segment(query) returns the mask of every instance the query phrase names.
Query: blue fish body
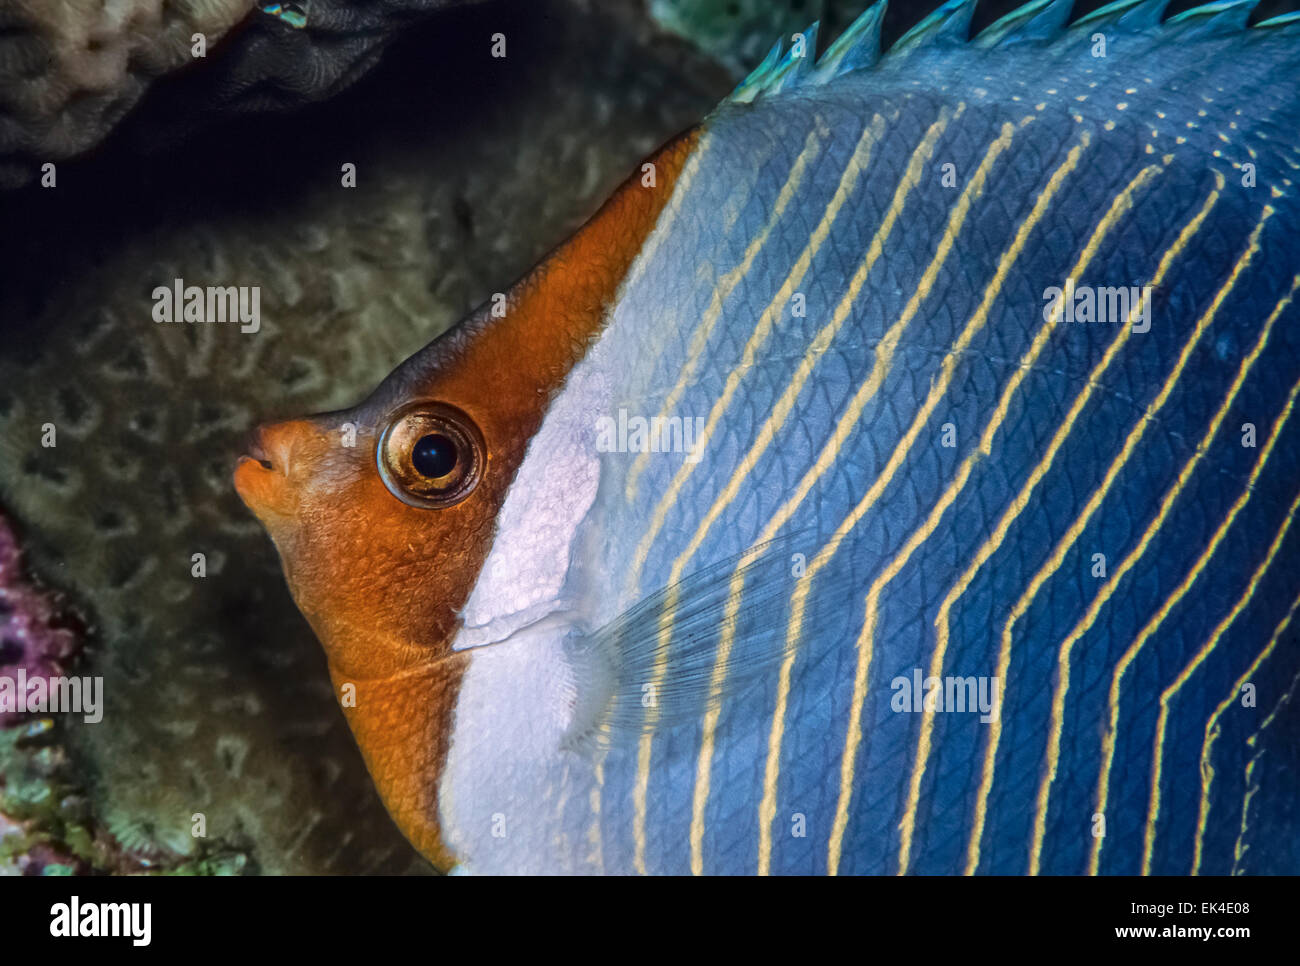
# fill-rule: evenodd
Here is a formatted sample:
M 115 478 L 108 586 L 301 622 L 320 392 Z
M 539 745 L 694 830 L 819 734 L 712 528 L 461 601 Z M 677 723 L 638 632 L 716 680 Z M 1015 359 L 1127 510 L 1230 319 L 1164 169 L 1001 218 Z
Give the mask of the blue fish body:
M 1299 431 L 1291 415 L 1300 354 L 1294 132 L 1300 124 L 1295 36 L 1259 30 L 1181 38 L 1178 24 L 1127 31 L 1104 19 L 1049 40 L 982 48 L 935 45 L 829 81 L 723 107 L 707 125 L 694 172 L 660 221 L 665 242 L 636 266 L 603 339 L 619 408 L 707 421 L 701 463 L 667 456 L 637 461 L 609 453 L 589 525 L 604 536 L 593 571 L 635 577 L 604 617 L 700 568 L 791 530 L 792 571 L 809 566 L 852 521 L 812 582 L 856 587 L 851 603 L 791 632 L 799 649 L 787 666 L 723 702 L 715 725 L 671 728 L 610 752 L 566 806 L 562 826 L 606 871 L 852 873 L 1192 872 L 1295 871 L 1295 855 L 1245 847 L 1294 827 L 1285 800 L 1256 796 L 1240 833 L 1252 735 L 1293 686 L 1298 664 L 1283 624 L 1295 609 L 1298 538 L 1282 535 L 1294 517 Z M 1044 321 L 1045 287 L 1152 285 L 1149 332 L 1138 322 Z M 1002 680 L 1000 723 L 978 713 L 897 712 L 893 699 L 918 675 Z M 1244 709 L 1233 683 L 1272 645 L 1253 673 L 1258 705 Z M 943 650 L 937 650 L 937 615 L 957 582 Z M 1111 31 L 1107 57 L 1092 57 L 1091 35 Z M 1255 447 L 1241 445 L 1246 422 L 1256 424 Z M 1157 750 L 1161 788 L 1151 796 Z M 959 175 L 944 187 L 945 162 Z

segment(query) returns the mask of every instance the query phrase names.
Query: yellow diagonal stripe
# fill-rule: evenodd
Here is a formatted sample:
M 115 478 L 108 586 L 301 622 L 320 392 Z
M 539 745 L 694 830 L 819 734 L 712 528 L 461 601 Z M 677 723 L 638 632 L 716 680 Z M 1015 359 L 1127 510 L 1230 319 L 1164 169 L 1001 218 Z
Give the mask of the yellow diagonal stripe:
M 962 229 L 973 203 L 982 197 L 990 171 L 1011 142 L 1016 127 L 1007 122 L 989 148 L 953 208 L 934 255 L 898 320 L 892 325 L 878 345 L 872 371 L 856 391 L 812 467 L 805 473 L 795 491 L 769 520 L 754 546 L 768 543 L 790 519 L 817 481 L 835 464 L 843 444 L 851 434 L 870 399 L 874 397 L 891 368 L 894 352 L 902 335 L 929 294 Z M 820 358 L 853 309 L 861 287 L 884 249 L 886 224 L 882 223 L 829 323 L 818 333 L 783 401 L 792 404 L 816 360 Z M 702 872 L 703 811 L 708 798 L 714 736 L 720 709 L 712 708 L 706 718 L 695 789 L 691 835 L 693 871 Z M 769 754 L 759 815 L 759 875 L 770 872 L 771 848 L 771 822 L 775 814 L 775 792 L 779 770 L 779 755 Z M 713 683 L 716 694 L 721 686 L 721 675 L 732 644 L 735 617 L 743 595 L 744 578 L 739 567 L 733 575 Z M 777 721 L 784 722 L 794 653 L 785 656 L 778 679 Z M 890 211 L 900 213 L 915 181 L 905 176 L 897 187 Z M 895 219 L 887 219 L 890 228 Z
M 790 204 L 801 188 L 809 165 L 820 156 L 822 143 L 829 132 L 820 125 L 809 132 L 800 152 L 796 157 L 763 228 L 748 244 L 740 262 L 720 279 L 713 292 L 710 303 L 692 337 L 684 367 L 661 408 L 661 416 L 670 414 L 694 378 L 710 336 L 721 316 L 725 301 L 748 274 L 754 262 L 761 253 Z M 646 467 L 650 453 L 642 452 L 637 455 L 628 473 L 625 491 L 626 499 L 630 502 L 635 498 L 639 479 Z M 656 237 L 662 238 L 664 233 L 658 233 Z
M 1134 307 L 1105 357 L 1081 393 L 1025 485 L 945 599 L 936 618 L 936 640 L 929 671 L 931 678 L 941 676 L 948 643 L 948 613 L 954 601 L 964 592 L 976 572 L 1001 543 L 1015 518 L 1028 503 L 1035 487 L 1048 470 L 1099 378 L 1131 333 L 1138 306 Z M 964 459 L 951 484 L 933 508 L 925 525 L 917 531 L 885 573 L 892 574 L 888 579 L 878 579 L 868 594 L 870 621 L 874 629 L 880 596 L 892 575 L 898 573 L 917 546 L 936 528 L 943 514 L 964 488 L 976 461 L 992 454 L 994 438 L 1008 414 L 1013 396 L 1034 365 L 1059 324 L 1065 303 L 1059 299 L 1046 325 L 1040 328 L 1030 347 L 1004 389 L 993 416 L 983 432 L 978 446 Z M 1142 169 L 1114 198 L 1099 222 L 1066 277 L 1077 280 L 1088 269 L 1099 248 L 1121 217 L 1132 208 L 1134 195 L 1161 171 L 1156 165 Z M 921 785 L 927 765 L 932 739 L 933 715 L 923 714 L 900 832 L 899 874 L 905 874 L 909 866 Z
M 728 408 L 745 373 L 752 368 L 776 321 L 807 272 L 816 254 L 829 235 L 835 221 L 870 162 L 871 153 L 880 133 L 878 126 L 869 126 L 860 137 L 845 168 L 832 198 L 790 273 L 761 316 L 743 352 L 739 366 L 729 374 L 721 396 L 714 404 L 696 445 L 702 452 Z M 639 742 L 633 816 L 634 866 L 639 873 L 645 874 L 645 827 L 649 770 L 653 745 L 653 727 L 657 717 L 657 706 L 647 709 L 647 727 Z M 650 548 L 695 464 L 684 460 L 658 505 L 634 556 L 630 586 L 635 589 Z M 666 671 L 673 622 L 670 617 L 662 621 L 652 689 L 657 694 Z M 664 607 L 668 616 L 676 609 L 679 584 L 689 559 L 682 554 L 672 566 Z M 945 109 L 928 131 L 918 149 L 927 159 L 950 117 Z
M 1058 569 L 1068 550 L 1081 533 L 1109 489 L 1109 481 L 1095 492 L 1081 515 L 1075 520 L 1067 534 L 1055 547 L 1052 555 L 1038 571 L 1014 606 L 1002 631 L 996 674 L 1001 681 L 1006 681 L 1009 668 L 1014 624 L 1027 609 L 1042 584 Z M 987 818 L 987 804 L 995 776 L 996 756 L 1002 731 L 1002 715 L 990 721 L 989 730 L 967 853 L 966 874 L 974 874 L 978 868 L 982 837 Z M 1216 172 L 1216 189 L 1209 194 L 1196 215 L 1192 217 L 1162 256 L 1150 283 L 1154 288 L 1162 283 L 1172 265 L 1198 231 L 1218 199 L 1224 184 L 1224 177 Z M 1113 464 L 1110 480 L 1120 471 Z
M 1234 685 L 1225 698 L 1219 703 L 1206 723 L 1200 758 L 1201 790 L 1191 875 L 1198 875 L 1203 858 L 1203 845 L 1210 806 L 1210 798 L 1215 772 L 1212 766 L 1212 750 L 1220 732 L 1218 722 L 1225 711 L 1239 698 L 1241 689 L 1272 654 L 1278 642 L 1289 626 L 1296 612 L 1300 607 L 1300 596 L 1297 596 L 1286 614 L 1277 626 L 1269 641 Z M 1222 632 L 1216 628 L 1216 635 Z
M 1160 787 L 1164 738 L 1171 700 L 1216 646 L 1223 632 L 1248 604 L 1288 531 L 1296 506 L 1294 502 L 1263 561 L 1249 580 L 1246 592 L 1204 645 L 1160 697 L 1160 707 L 1153 746 L 1151 780 L 1141 873 L 1150 874 L 1156 827 L 1160 809 Z M 1142 629 L 1130 649 L 1136 655 L 1147 640 L 1156 633 L 1166 617 L 1191 588 L 1214 556 L 1239 513 L 1248 503 L 1282 429 L 1289 419 L 1300 387 L 1297 380 L 1275 425 L 1258 458 L 1244 488 L 1185 577 Z M 1300 278 L 1296 276 L 1291 289 L 1278 303 L 1267 319 L 1254 349 L 1243 361 L 1217 417 L 1220 421 L 1239 391 L 1247 375 L 1267 344 L 1274 322 L 1291 302 Z M 1113 762 L 1114 742 L 1112 738 L 1098 781 L 1097 812 L 1104 813 L 1108 799 L 1109 777 Z M 1089 872 L 1096 875 L 1105 837 L 1095 837 L 1090 855 Z M 1113 713 L 1117 731 L 1119 708 L 1116 704 Z
M 696 445 L 699 452 L 704 450 L 729 406 L 744 377 L 755 365 L 779 317 L 785 310 L 820 248 L 828 237 L 835 221 L 870 160 L 872 149 L 879 140 L 880 128 L 874 124 L 864 130 L 842 174 L 836 190 L 806 244 L 783 283 L 759 318 L 736 366 L 728 375 L 721 394 L 712 406 Z M 650 550 L 681 490 L 696 464 L 684 461 L 657 503 L 650 521 L 633 557 L 628 584 L 630 591 L 635 591 Z M 929 158 L 939 137 L 950 121 L 963 113 L 966 105 L 960 104 L 954 113 L 942 108 L 937 120 L 930 126 L 913 155 L 905 177 L 920 178 L 920 168 Z M 886 216 L 892 226 L 898 215 L 891 209 Z M 676 401 L 670 400 L 663 410 L 669 413 Z M 680 381 L 683 391 L 688 383 Z
M 1246 791 L 1242 804 L 1240 829 L 1234 849 L 1234 862 L 1231 875 L 1240 875 L 1239 865 L 1249 847 L 1244 840 L 1247 833 L 1250 801 L 1260 789 L 1259 784 L 1252 784 L 1254 768 L 1263 752 L 1261 748 L 1251 759 L 1245 768 L 1245 779 Z M 1260 736 L 1271 724 L 1284 705 L 1291 700 L 1300 682 L 1300 673 L 1298 673 L 1258 730 L 1247 741 L 1247 745 L 1253 748 L 1257 743 Z
M 1029 874 L 1038 874 L 1051 790 L 1057 773 L 1065 704 L 1069 686 L 1069 659 L 1074 644 L 1087 632 L 1121 580 L 1143 555 L 1200 461 L 1203 451 L 1199 448 L 1189 459 L 1136 546 L 1113 572 L 1059 648 L 1056 686 L 1054 690 L 1047 754 L 1047 766 L 1041 779 L 1036 800 L 1034 825 L 1030 846 Z M 1259 241 L 1266 223 L 1275 212 L 1271 206 L 1265 206 L 1262 216 L 1252 232 L 1246 249 L 1237 260 L 1227 280 L 1219 289 L 1210 305 L 1197 321 L 1175 364 L 1157 396 L 1131 432 L 1111 469 L 1116 470 L 1126 462 L 1154 417 L 1168 401 L 1201 337 L 1259 250 Z M 1108 470 L 1104 487 L 1108 489 L 1115 476 Z
M 942 374 L 932 387 L 905 434 L 895 448 L 884 469 L 816 557 L 793 594 L 787 640 L 796 644 L 802 633 L 802 623 L 812 579 L 829 562 L 843 541 L 891 482 L 935 408 L 946 393 L 958 360 L 984 325 L 993 306 L 1033 230 L 1046 213 L 1060 188 L 1077 166 L 1090 140 L 1088 133 L 1083 132 L 1062 163 L 1054 172 L 999 261 L 994 275 L 979 305 L 945 358 Z M 841 761 L 841 777 L 835 817 L 828 843 L 828 873 L 837 874 L 852 787 L 856 750 L 861 738 L 861 715 L 871 657 L 870 638 L 859 637 L 857 652 L 857 665 L 844 754 Z
M 1161 780 L 1163 748 L 1170 706 L 1173 698 L 1217 644 L 1222 635 L 1249 603 L 1272 563 L 1275 556 L 1289 530 L 1293 517 L 1300 505 L 1300 495 L 1291 505 L 1288 515 L 1269 548 L 1265 558 L 1250 579 L 1247 591 L 1230 612 L 1216 627 L 1210 639 L 1178 677 L 1161 695 L 1160 710 L 1153 747 L 1153 756 L 1151 778 L 1152 783 L 1144 839 L 1142 874 L 1150 875 L 1156 830 L 1160 809 L 1159 789 Z

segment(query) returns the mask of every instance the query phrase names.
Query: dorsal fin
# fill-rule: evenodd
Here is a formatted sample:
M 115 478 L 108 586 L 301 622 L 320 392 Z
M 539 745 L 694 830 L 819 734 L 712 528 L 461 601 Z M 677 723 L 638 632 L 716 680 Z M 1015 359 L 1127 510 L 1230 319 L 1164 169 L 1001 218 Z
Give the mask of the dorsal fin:
M 816 45 L 819 22 L 814 22 L 799 34 L 792 36 L 790 49 L 775 70 L 769 84 L 766 89 L 773 93 L 789 87 L 797 86 L 808 76 L 817 59 Z
M 737 87 L 730 96 L 729 100 L 740 103 L 749 103 L 760 93 L 765 90 L 767 84 L 781 59 L 782 49 L 782 43 L 779 38 L 761 62 Z
M 1216 0 L 1161 21 L 1169 0 L 1117 0 L 1069 24 L 1073 0 L 1029 0 L 968 41 L 969 28 L 976 0 L 948 0 L 908 31 L 882 58 L 880 40 L 887 0 L 876 0 L 844 32 L 815 63 L 816 22 L 804 32 L 803 56 L 796 56 L 793 48 L 785 54 L 779 40 L 763 61 L 736 89 L 727 100 L 746 104 L 767 93 L 825 84 L 843 75 L 872 69 L 893 57 L 939 48 L 965 45 L 984 50 L 1029 43 L 1048 44 L 1067 34 L 1090 34 L 1101 31 L 1154 36 L 1155 43 L 1178 42 L 1238 33 L 1262 28 L 1274 31 L 1300 31 L 1300 12 L 1282 15 L 1248 28 L 1248 18 L 1259 0 Z
M 816 69 L 816 81 L 824 83 L 836 76 L 850 71 L 874 67 L 881 57 L 881 30 L 887 7 L 887 0 L 879 0 L 862 13 L 831 45 L 818 63 Z
M 960 45 L 968 41 L 970 24 L 975 6 L 975 0 L 949 0 L 919 22 L 889 49 L 891 54 L 901 53 L 935 45 Z
M 1258 4 L 1258 0 L 1221 0 L 1189 9 L 1171 18 L 1166 23 L 1166 28 L 1177 29 L 1180 39 L 1213 36 L 1240 31 L 1246 28 L 1250 14 Z
M 1012 11 L 988 27 L 972 40 L 973 45 L 984 48 L 1030 42 L 1048 42 L 1060 35 L 1068 22 L 1073 5 L 1073 0 L 1032 0 Z
M 1254 28 L 1277 28 L 1290 27 L 1294 28 L 1300 25 L 1300 11 L 1281 15 L 1276 17 L 1257 23 Z
M 1136 32 L 1155 28 L 1160 25 L 1163 12 L 1170 0 L 1116 0 L 1081 18 L 1072 25 L 1075 29 L 1092 31 L 1109 28 L 1124 32 Z

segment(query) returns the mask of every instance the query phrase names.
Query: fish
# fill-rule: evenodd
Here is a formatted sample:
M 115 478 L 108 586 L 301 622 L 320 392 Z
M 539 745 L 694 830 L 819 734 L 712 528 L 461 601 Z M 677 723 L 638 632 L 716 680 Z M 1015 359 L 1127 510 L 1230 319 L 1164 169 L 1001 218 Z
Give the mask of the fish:
M 1164 0 L 1120 0 L 1072 22 L 1069 0 L 1034 0 L 969 38 L 972 1 L 950 0 L 882 53 L 878 2 L 817 57 L 816 25 L 780 44 L 707 118 L 652 154 L 577 233 L 517 282 L 397 368 L 356 408 L 261 426 L 234 470 L 235 488 L 275 542 L 292 596 L 323 646 L 337 696 L 381 797 L 405 836 L 441 871 L 494 874 L 1103 874 L 1300 872 L 1293 802 L 1300 534 L 1294 534 L 1300 430 L 1300 216 L 1295 179 L 1300 167 L 1300 15 L 1246 25 L 1254 2 L 1213 3 L 1164 19 Z

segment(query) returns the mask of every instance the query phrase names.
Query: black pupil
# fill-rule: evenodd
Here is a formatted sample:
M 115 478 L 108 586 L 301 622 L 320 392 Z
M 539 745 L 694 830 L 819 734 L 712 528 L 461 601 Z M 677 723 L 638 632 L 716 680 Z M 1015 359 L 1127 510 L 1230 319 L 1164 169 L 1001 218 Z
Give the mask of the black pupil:
M 419 438 L 412 451 L 412 460 L 414 468 L 423 476 L 434 479 L 448 475 L 456 467 L 458 455 L 455 443 L 446 436 L 435 433 Z

